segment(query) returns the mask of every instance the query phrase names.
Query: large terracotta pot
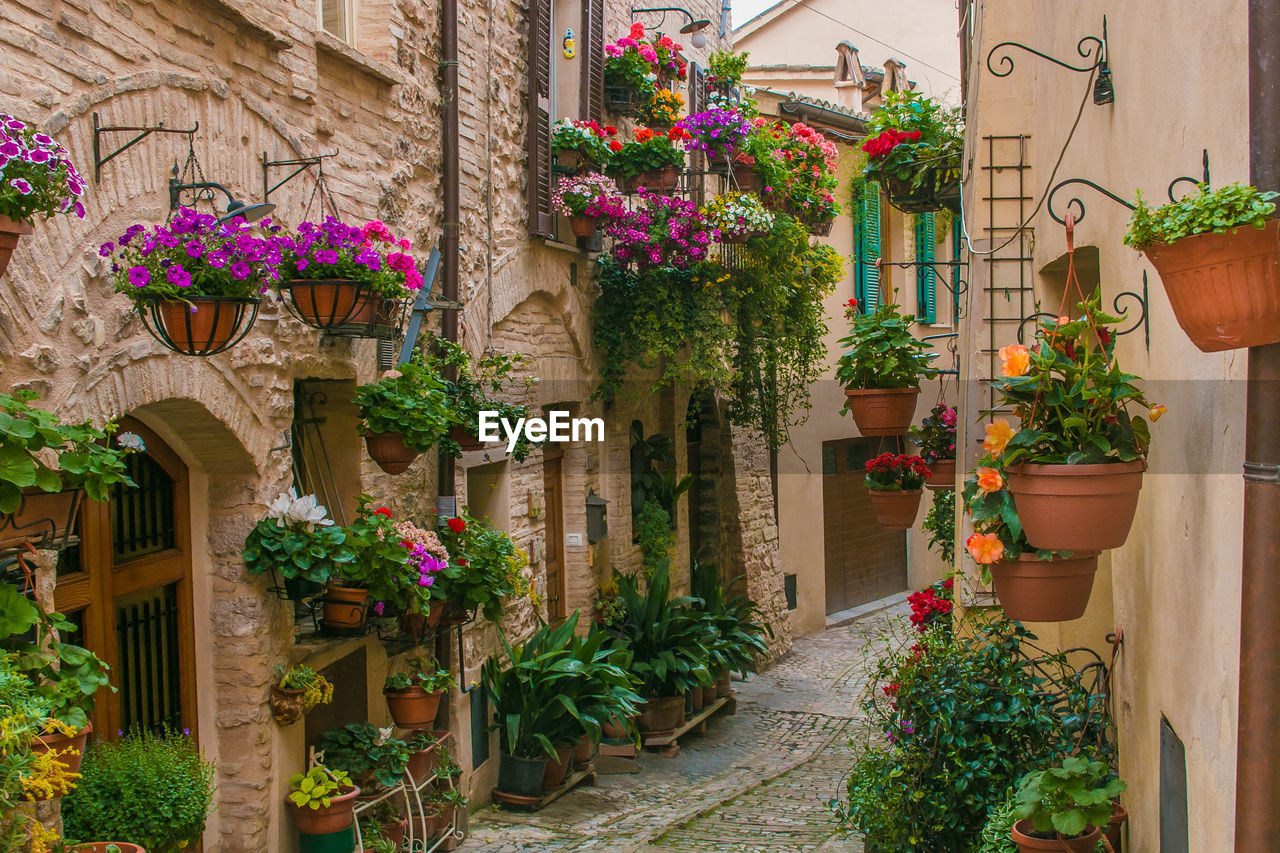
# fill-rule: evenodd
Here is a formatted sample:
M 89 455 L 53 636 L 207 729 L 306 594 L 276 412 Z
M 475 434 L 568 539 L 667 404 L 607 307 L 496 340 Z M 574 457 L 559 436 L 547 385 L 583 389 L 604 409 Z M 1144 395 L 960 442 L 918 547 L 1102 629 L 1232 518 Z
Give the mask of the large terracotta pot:
M 0 275 L 4 274 L 10 261 L 12 253 L 16 247 L 20 238 L 33 233 L 33 227 L 23 222 L 13 220 L 6 216 L 0 215 Z
M 398 433 L 365 433 L 365 443 L 370 456 L 383 471 L 393 476 L 404 472 L 420 454 L 406 444 L 402 435 Z
M 360 794 L 360 788 L 352 786 L 350 790 L 331 799 L 330 806 L 317 809 L 302 807 L 289 803 L 294 813 L 299 833 L 307 835 L 319 835 L 341 831 L 353 825 L 356 799 Z
M 224 351 L 246 333 L 256 318 L 256 299 L 240 300 L 221 299 L 193 296 L 188 301 L 160 300 L 150 306 L 152 319 L 169 339 L 161 342 L 182 354 L 196 356 L 212 355 Z
M 571 231 L 575 236 L 584 238 L 592 236 L 597 231 L 597 218 L 584 215 L 573 215 L 569 217 Z
M 74 736 L 68 736 L 58 733 L 51 733 L 38 736 L 31 744 L 31 752 L 41 754 L 51 751 L 63 753 L 59 755 L 57 760 L 66 767 L 68 773 L 74 774 L 79 772 L 88 738 L 92 730 L 92 724 L 89 723 Z
M 1189 338 L 1201 351 L 1210 352 L 1264 345 L 1280 341 L 1280 220 L 1270 220 L 1262 230 L 1246 226 L 1221 234 L 1206 233 L 1183 238 L 1171 244 L 1159 244 L 1143 250 L 1159 274 L 1177 321 Z
M 46 492 L 32 485 L 23 489 L 19 507 L 12 514 L 0 514 L 0 548 L 14 548 L 28 542 L 40 548 L 60 548 L 65 545 L 69 534 L 74 532 L 75 512 L 82 494 L 82 490 L 68 489 L 57 492 Z
M 421 728 L 434 724 L 443 692 L 429 693 L 420 687 L 412 686 L 403 690 L 384 690 L 384 695 L 394 723 L 401 728 Z
M 315 328 L 324 329 L 347 322 L 355 310 L 361 290 L 361 282 L 347 279 L 325 279 L 321 280 L 295 279 L 281 285 L 280 290 L 286 294 L 294 313 L 305 323 Z
M 932 473 L 925 483 L 926 487 L 932 490 L 954 490 L 956 486 L 956 459 L 939 459 L 927 464 Z
M 560 786 L 563 782 L 567 773 L 573 764 L 573 746 L 557 747 L 555 759 L 548 759 L 544 771 L 541 786 L 543 792 L 549 792 Z
M 1097 566 L 1097 552 L 1046 561 L 1038 560 L 1034 553 L 1024 553 L 1015 561 L 1000 561 L 990 566 L 996 593 L 1008 619 L 1025 622 L 1062 622 L 1080 618 L 1087 607 Z
M 902 388 L 898 389 L 846 389 L 847 405 L 862 435 L 873 436 L 902 435 L 907 433 L 914 416 L 919 388 Z
M 646 700 L 642 707 L 642 711 L 637 720 L 637 726 L 642 734 L 653 734 L 673 731 L 680 725 L 684 710 L 684 696 L 666 696 L 664 697 L 654 697 Z
M 340 630 L 353 630 L 363 627 L 367 611 L 368 595 L 367 590 L 360 588 L 344 587 L 330 582 L 327 588 L 323 608 L 323 620 L 326 628 Z
M 729 671 L 725 671 L 718 674 L 715 685 L 716 693 L 716 698 L 727 698 L 732 695 L 731 678 Z
M 1145 462 L 1140 460 L 1126 463 L 1067 465 L 1022 464 L 1008 469 L 1008 487 L 1029 542 L 1036 549 L 1059 551 L 1097 551 L 1119 547 L 1124 544 L 1135 515 Z
M 579 770 L 583 769 L 591 763 L 595 745 L 587 735 L 583 735 L 574 745 L 573 750 L 573 764 L 575 769 Z
M 868 489 L 873 509 L 878 523 L 883 527 L 890 529 L 908 529 L 913 526 L 920 506 L 922 490 L 918 489 L 911 491 L 880 491 Z
M 1106 829 L 1106 835 L 1114 853 L 1120 853 L 1121 847 L 1121 834 L 1122 828 L 1127 819 L 1127 810 L 1117 802 L 1113 802 L 1113 812 Z
M 1057 839 L 1043 839 L 1026 834 L 1034 830 L 1029 820 L 1020 820 L 1012 827 L 1011 834 L 1021 853 L 1037 853 L 1037 851 L 1053 851 L 1053 853 L 1094 853 L 1101 831 L 1098 827 L 1086 827 L 1091 831 L 1075 838 Z

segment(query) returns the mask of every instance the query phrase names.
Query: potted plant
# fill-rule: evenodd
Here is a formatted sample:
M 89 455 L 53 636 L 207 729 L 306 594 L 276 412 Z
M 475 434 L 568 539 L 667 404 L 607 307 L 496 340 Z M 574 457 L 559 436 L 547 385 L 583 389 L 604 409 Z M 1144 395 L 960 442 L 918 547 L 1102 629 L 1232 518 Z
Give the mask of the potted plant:
M 396 238 L 382 221 L 374 221 L 359 227 L 348 225 L 331 216 L 318 223 L 302 222 L 294 234 L 278 234 L 271 238 L 281 261 L 278 289 L 292 313 L 307 325 L 329 333 L 339 333 L 351 337 L 378 337 L 379 328 L 394 324 L 397 306 L 422 287 L 423 280 L 409 251 L 410 241 Z
M 400 728 L 416 728 L 433 725 L 442 696 L 457 685 L 451 673 L 446 669 L 437 669 L 435 661 L 420 656 L 408 659 L 409 671 L 390 674 L 385 680 L 383 693 L 393 720 Z
M 466 810 L 469 800 L 460 790 L 451 787 L 433 793 L 432 800 L 439 810 L 439 826 L 445 831 L 451 831 L 454 826 L 455 813 L 460 810 Z
M 278 668 L 276 681 L 270 687 L 270 705 L 274 719 L 281 725 L 287 726 L 295 722 L 319 704 L 328 704 L 333 700 L 333 684 L 309 666 L 298 664 L 285 669 Z
M 410 756 L 408 745 L 404 741 L 390 736 L 390 729 L 379 729 L 366 722 L 358 722 L 322 732 L 316 747 L 323 754 L 326 767 L 349 775 L 366 795 L 374 794 L 378 788 L 393 788 L 403 778 Z
M 637 22 L 632 24 L 628 35 L 605 45 L 604 78 L 605 108 L 616 115 L 635 116 L 651 102 L 657 91 L 658 74 L 656 69 L 657 53 L 647 44 L 642 55 L 642 43 L 645 37 L 644 24 Z
M 680 120 L 684 109 L 685 98 L 667 88 L 660 88 L 655 91 L 652 101 L 639 109 L 639 116 L 645 125 L 656 131 L 663 131 L 669 129 Z
M 723 243 L 742 244 L 753 238 L 767 235 L 773 230 L 774 214 L 767 209 L 756 195 L 749 193 L 730 192 L 715 197 L 699 210 L 706 226 L 710 228 L 714 238 Z
M 61 802 L 66 836 L 79 839 L 116 839 L 138 845 L 150 853 L 177 853 L 199 842 L 213 804 L 215 765 L 204 756 L 189 734 L 165 729 L 158 732 L 136 729 L 117 742 L 98 741 L 87 752 L 76 787 Z
M 389 836 L 382 823 L 372 816 L 367 817 L 362 814 L 358 819 L 359 836 L 361 848 L 361 853 L 397 853 L 400 849 L 400 842 Z
M 1150 211 L 1139 192 L 1125 242 L 1144 253 L 1158 272 L 1179 325 L 1201 352 L 1212 352 L 1280 342 L 1280 221 L 1274 220 L 1276 194 L 1236 183 L 1211 191 L 1207 183 L 1199 185 L 1198 192 Z
M 120 435 L 114 448 L 109 441 L 117 426 L 109 422 L 100 430 L 87 421 L 82 424 L 63 423 L 55 413 L 30 405 L 36 393 L 20 389 L 12 394 L 0 394 L 0 453 L 5 462 L 0 472 L 0 548 L 13 548 L 29 542 L 40 547 L 61 548 L 74 528 L 75 513 L 82 491 L 95 501 L 107 501 L 111 487 L 117 484 L 134 485 L 127 475 L 124 455 L 142 446 L 140 438 L 130 433 Z
M 363 631 L 371 606 L 376 615 L 382 615 L 387 602 L 407 602 L 406 596 L 415 586 L 407 582 L 418 574 L 410 563 L 412 551 L 403 544 L 390 510 L 384 507 L 372 508 L 370 495 L 362 495 L 358 500 L 357 517 L 346 529 L 347 545 L 353 553 L 353 559 L 342 565 L 340 576 L 329 578 L 324 600 L 323 621 L 326 631 L 345 633 Z
M 290 791 L 286 800 L 292 807 L 300 835 L 328 835 L 351 830 L 355 822 L 354 809 L 360 789 L 351 783 L 347 773 L 316 763 L 305 773 L 294 774 L 289 781 Z
M 255 227 L 240 217 L 221 223 L 215 216 L 184 207 L 166 224 L 152 226 L 149 232 L 143 225 L 133 225 L 116 241 L 102 244 L 98 254 L 111 258 L 113 289 L 130 299 L 149 332 L 168 348 L 187 356 L 207 356 L 225 351 L 247 335 L 256 320 L 261 294 L 279 278 L 278 252 L 270 240 L 255 235 Z
M 1111 775 L 1103 762 L 1073 755 L 1060 765 L 1028 774 L 1022 781 L 1017 794 L 1019 805 L 1014 815 L 1018 818 L 1010 833 L 1022 853 L 1067 849 L 1076 853 L 1092 853 L 1112 813 L 1112 799 L 1125 789 L 1125 783 Z
M 1158 418 L 1164 409 L 1148 404 L 1133 375 L 1122 372 L 1115 357 L 1116 336 L 1108 326 L 1122 320 L 1099 311 L 1100 290 L 1079 304 L 1082 314 L 1075 321 L 1065 316 L 1041 322 L 1034 347 L 1011 345 L 1000 349 L 1002 375 L 991 380 L 1002 406 L 1012 409 L 1020 424 L 998 455 L 1027 538 L 1036 549 L 1055 551 L 1099 551 L 1123 545 L 1134 517 L 1150 440 L 1147 421 L 1131 407 Z
M 402 520 L 394 524 L 402 546 L 410 553 L 402 572 L 391 575 L 388 589 L 378 588 L 375 593 L 385 596 L 374 603 L 374 613 L 381 617 L 388 606 L 399 612 L 401 630 L 415 641 L 420 642 L 427 631 L 435 629 L 441 621 L 445 605 L 443 589 L 436 583 L 449 562 L 449 554 L 435 532 L 425 529 L 410 521 Z
M 709 665 L 713 683 L 703 686 L 703 705 L 731 696 L 730 672 L 739 672 L 742 676 L 755 667 L 756 656 L 768 653 L 767 639 L 773 636 L 771 627 L 759 620 L 760 609 L 742 593 L 732 591 L 745 582 L 745 576 L 739 576 L 722 585 L 714 564 L 699 561 L 692 565 L 690 571 L 691 593 L 694 599 L 691 606 L 709 621 Z
M 576 120 L 565 118 L 552 126 L 550 145 L 556 160 L 555 167 L 557 171 L 574 174 L 586 167 L 594 167 L 597 172 L 606 167 L 613 152 L 622 146 L 616 138 L 617 130 L 614 126 L 603 126 L 593 120 Z
M 632 141 L 625 142 L 613 155 L 607 173 L 618 181 L 623 192 L 632 193 L 642 186 L 660 192 L 675 188 L 684 164 L 685 153 L 681 145 L 688 135 L 678 125 L 665 132 L 659 132 L 641 126 L 634 131 Z
M 936 101 L 917 92 L 886 92 L 883 105 L 872 113 L 868 137 L 861 148 L 869 158 L 862 175 L 885 186 L 891 204 L 905 212 L 916 213 L 946 209 L 959 213 L 959 187 L 964 140 L 962 119 L 957 108 L 946 108 Z
M 58 213 L 75 215 L 82 220 L 85 216 L 85 208 L 79 199 L 87 184 L 76 170 L 66 149 L 36 127 L 7 114 L 0 113 L 0 275 L 4 274 L 20 238 L 33 232 L 35 214 L 41 214 L 47 219 Z
M 758 118 L 753 123 L 756 131 L 748 137 L 744 147 L 744 159 L 750 159 L 761 179 L 761 195 L 766 205 L 785 212 L 805 225 L 811 234 L 827 233 L 839 210 L 833 194 L 839 183 L 835 173 L 838 152 L 835 145 L 820 133 L 802 122 L 791 124 Z
M 531 584 L 524 571 L 529 565 L 528 556 L 505 532 L 494 528 L 488 520 L 478 520 L 470 516 L 464 506 L 458 516 L 444 520 L 439 536 L 450 554 L 450 563 L 438 576 L 441 593 L 456 610 L 468 614 L 478 612 L 491 621 L 498 621 L 503 616 L 506 599 L 523 597 L 531 592 Z
M 907 432 L 914 413 L 921 378 L 930 379 L 938 374 L 930 363 L 937 354 L 925 352 L 930 346 L 911 335 L 910 327 L 915 321 L 914 315 L 902 315 L 895 304 L 880 305 L 874 311 L 863 313 L 858 310 L 857 300 L 851 299 L 846 305 L 846 317 L 850 323 L 850 332 L 839 341 L 845 348 L 837 362 L 836 379 L 845 386 L 847 399 L 846 409 L 851 412 L 860 432 L 866 436 L 902 435 Z
M 739 86 L 748 67 L 749 53 L 718 49 L 712 51 L 709 57 L 707 79 L 708 85 L 725 94 Z
M 956 445 L 955 441 L 957 417 L 957 410 L 940 401 L 923 420 L 920 425 L 911 427 L 910 434 L 919 449 L 920 455 L 932 473 L 924 485 L 931 490 L 954 490 L 956 485 Z
M 434 759 L 438 748 L 443 748 L 442 736 L 447 736 L 447 732 L 441 732 L 439 736 L 435 733 L 420 728 L 409 733 L 406 737 L 406 744 L 410 754 L 407 766 L 407 771 L 415 784 L 419 785 L 426 781 L 428 777 L 432 775 L 435 763 Z
M 588 237 L 595 233 L 599 221 L 611 207 L 610 202 L 617 203 L 618 189 L 612 180 L 598 173 L 587 173 L 573 176 L 560 178 L 552 197 L 552 205 L 560 214 L 569 217 L 572 232 L 579 237 Z
M 381 469 L 392 476 L 403 473 L 419 455 L 437 444 L 451 429 L 449 401 L 445 393 L 445 382 L 435 371 L 412 359 L 395 369 L 385 371 L 377 381 L 358 386 L 352 401 L 360 409 L 361 419 L 360 429 L 370 456 Z
M 613 258 L 623 264 L 630 264 L 641 270 L 657 267 L 687 269 L 707 260 L 713 236 L 694 202 L 677 197 L 650 193 L 641 188 L 640 203 L 632 210 L 619 209 L 610 211 L 604 230 L 614 241 L 610 251 Z
M 527 405 L 511 403 L 508 399 L 530 389 L 538 380 L 530 376 L 519 377 L 518 373 L 528 365 L 530 358 L 519 353 L 489 352 L 474 360 L 468 351 L 457 343 L 438 338 L 420 356 L 425 366 L 441 375 L 454 377 L 445 381 L 445 392 L 449 402 L 451 427 L 450 433 L 440 441 L 440 451 L 449 457 L 460 458 L 464 451 L 483 449 L 478 437 L 480 411 L 490 411 L 512 424 L 529 417 L 531 411 Z M 516 461 L 523 461 L 534 447 L 525 436 L 521 435 L 510 454 Z
M 930 507 L 922 524 L 922 530 L 929 534 L 928 548 L 932 549 L 936 548 L 943 563 L 949 567 L 954 564 L 955 552 L 955 507 L 956 494 L 954 490 L 937 490 L 934 495 Z
M 919 508 L 922 486 L 932 473 L 921 457 L 885 452 L 865 462 L 865 481 L 877 520 L 882 526 L 891 529 L 909 529 L 913 524 Z
M 49 719 L 48 701 L 35 693 L 34 685 L 19 668 L 14 654 L 0 655 L 0 708 L 4 709 L 0 731 L 0 832 L 13 833 L 22 839 L 38 825 L 34 808 L 22 805 L 24 801 L 41 801 L 57 799 L 67 793 L 75 783 L 77 778 L 68 768 L 69 749 L 60 751 L 51 758 L 33 749 L 37 736 L 46 729 Z
M 727 170 L 734 157 L 742 151 L 748 136 L 754 126 L 737 111 L 718 108 L 713 108 L 702 112 L 693 113 L 681 120 L 678 126 L 687 133 L 685 145 L 687 151 L 701 151 L 706 155 L 708 162 L 714 168 L 718 165 Z
M 356 556 L 348 545 L 346 531 L 334 524 L 325 507 L 319 505 L 315 495 L 299 496 L 291 489 L 271 502 L 263 519 L 256 524 L 246 539 L 242 555 L 248 572 L 255 575 L 271 572 L 277 586 L 289 600 L 297 601 L 317 594 L 340 567 L 351 563 Z

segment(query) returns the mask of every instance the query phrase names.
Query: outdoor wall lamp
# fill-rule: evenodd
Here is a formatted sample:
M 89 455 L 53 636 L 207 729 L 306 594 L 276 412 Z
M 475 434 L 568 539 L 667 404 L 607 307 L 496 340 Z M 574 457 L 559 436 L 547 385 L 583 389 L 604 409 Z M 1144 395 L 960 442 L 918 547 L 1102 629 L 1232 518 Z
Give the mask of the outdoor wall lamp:
M 593 489 L 589 489 L 586 499 L 587 537 L 589 543 L 594 544 L 608 537 L 607 518 L 607 500 L 595 494 Z
M 277 207 L 273 202 L 250 204 L 236 199 L 226 187 L 218 183 L 205 181 L 189 183 L 182 183 L 176 173 L 177 169 L 175 165 L 175 174 L 169 181 L 170 212 L 176 210 L 181 206 L 181 194 L 186 191 L 195 192 L 193 203 L 202 199 L 213 201 L 215 189 L 227 197 L 226 212 L 218 218 L 219 224 L 238 217 L 243 217 L 247 223 L 256 221 L 271 213 Z
M 630 9 L 633 22 L 638 14 L 653 13 L 662 13 L 662 17 L 654 28 L 661 27 L 666 13 L 671 12 L 681 14 L 688 22 L 680 28 L 679 33 L 686 35 L 691 35 L 690 43 L 692 47 L 699 49 L 705 47 L 707 43 L 707 35 L 701 31 L 711 24 L 708 19 L 695 19 L 691 13 L 683 8 L 675 7 L 633 8 Z
M 1093 61 L 1081 66 L 1074 65 L 1018 42 L 1008 41 L 995 45 L 988 54 L 986 64 L 990 73 L 997 77 L 1007 77 L 1014 71 L 1014 61 L 1008 50 L 1015 48 L 1025 51 L 1069 70 L 1084 73 L 1097 72 L 1093 87 L 1092 100 L 1095 105 L 1105 105 L 1115 102 L 1115 93 L 1109 61 L 1109 47 L 1106 16 L 1103 17 L 1102 37 L 1086 36 L 1080 39 L 1077 45 L 1077 53 L 1082 59 Z

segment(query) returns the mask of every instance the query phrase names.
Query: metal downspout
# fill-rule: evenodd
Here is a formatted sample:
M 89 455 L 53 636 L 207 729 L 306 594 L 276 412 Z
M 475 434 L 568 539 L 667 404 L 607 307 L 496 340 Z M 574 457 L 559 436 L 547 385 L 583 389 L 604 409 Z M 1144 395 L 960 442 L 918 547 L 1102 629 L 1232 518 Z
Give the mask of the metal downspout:
M 459 182 L 458 35 L 458 0 L 442 0 L 441 95 L 443 102 L 442 140 L 443 228 L 443 269 L 442 296 L 448 300 L 457 300 L 459 289 L 459 225 L 460 217 Z M 454 477 L 455 467 L 453 458 L 440 456 L 438 492 L 442 497 L 455 495 Z M 443 311 L 442 316 L 442 332 L 445 340 L 458 341 L 458 311 Z

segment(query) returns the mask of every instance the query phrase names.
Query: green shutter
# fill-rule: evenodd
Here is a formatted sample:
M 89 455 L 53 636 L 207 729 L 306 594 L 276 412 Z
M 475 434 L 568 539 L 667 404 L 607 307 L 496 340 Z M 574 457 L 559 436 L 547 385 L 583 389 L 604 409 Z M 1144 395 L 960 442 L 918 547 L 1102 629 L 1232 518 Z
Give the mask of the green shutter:
M 855 226 L 857 255 L 855 289 L 860 308 L 865 314 L 874 311 L 880 305 L 880 269 L 875 265 L 880 256 L 880 193 L 878 184 L 870 182 L 864 186 L 861 199 L 855 205 Z
M 917 214 L 915 234 L 916 250 L 915 254 L 917 278 L 917 316 L 920 322 L 931 323 L 936 322 L 936 268 L 932 265 L 935 260 L 935 231 L 934 214 L 930 212 Z

